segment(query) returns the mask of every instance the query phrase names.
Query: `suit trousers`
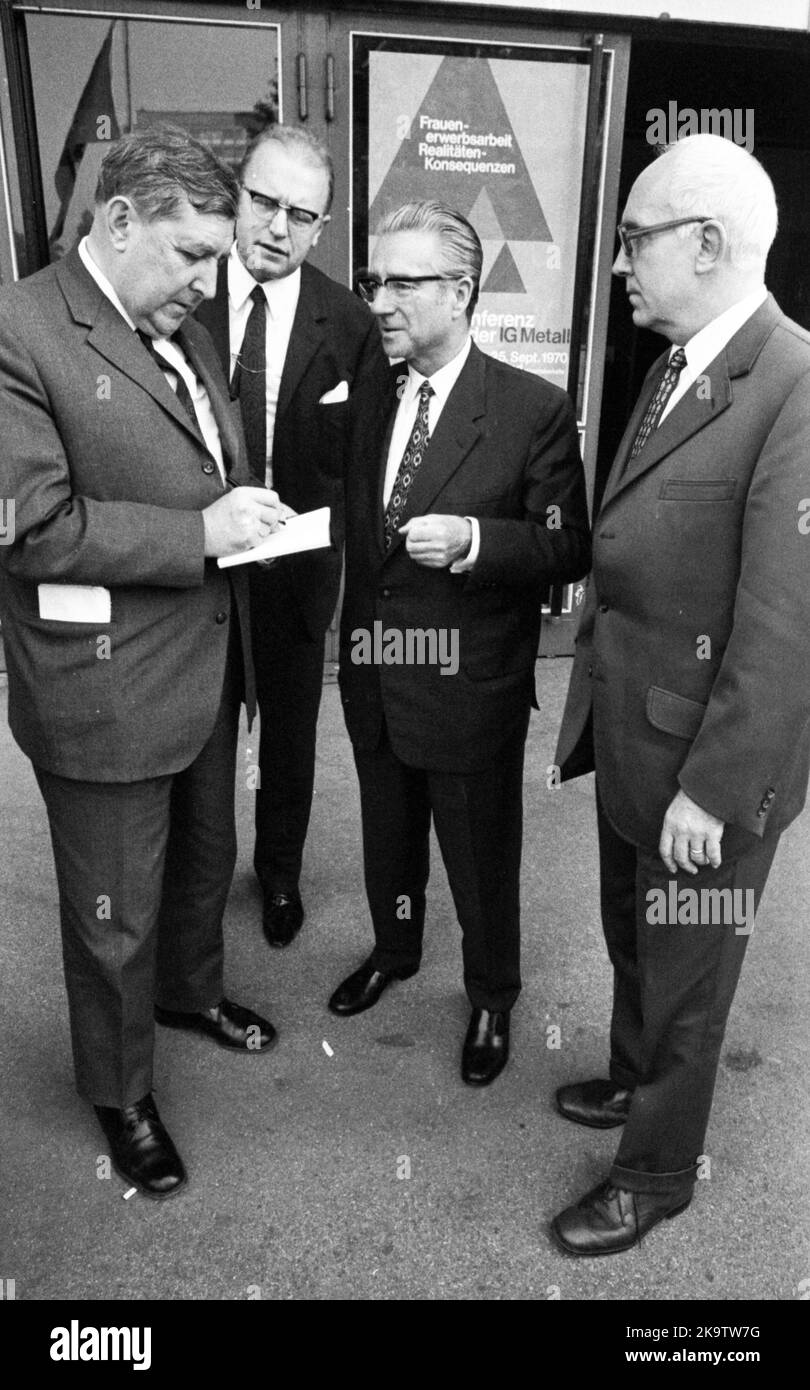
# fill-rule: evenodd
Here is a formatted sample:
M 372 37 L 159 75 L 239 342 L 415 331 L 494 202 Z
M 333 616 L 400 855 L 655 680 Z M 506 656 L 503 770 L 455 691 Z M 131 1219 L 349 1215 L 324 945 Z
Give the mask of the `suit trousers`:
M 214 1006 L 223 998 L 223 916 L 236 859 L 234 808 L 235 762 L 240 707 L 239 678 L 230 658 L 215 728 L 192 764 L 175 774 L 129 783 L 95 783 L 68 779 L 34 767 L 49 818 L 59 893 L 63 954 L 78 1093 L 97 1105 L 123 1107 L 151 1092 L 155 1003 L 169 1009 L 191 1012 Z
M 295 597 L 286 583 L 281 561 L 271 568 L 251 574 L 252 641 L 260 719 L 259 780 L 256 788 L 254 866 L 267 891 L 289 892 L 298 888 L 313 796 L 318 715 L 323 684 L 324 638 L 313 642 L 295 606 Z
M 671 876 L 657 853 L 637 847 L 620 837 L 606 816 L 597 792 L 601 906 L 606 944 L 614 972 L 610 1075 L 615 1084 L 633 1090 L 631 1107 L 611 1173 L 613 1184 L 633 1191 L 687 1195 L 696 1177 L 704 1144 L 724 1032 L 757 907 L 779 839 L 779 833 L 769 833 L 761 840 L 750 834 L 748 846 L 715 870 L 707 866 L 693 876 L 681 871 Z M 709 898 L 702 890 L 731 890 L 725 897 Z
M 519 890 L 522 843 L 522 785 L 526 727 L 501 750 L 497 763 L 475 773 L 455 774 L 409 766 L 394 754 L 385 731 L 375 751 L 354 750 L 360 786 L 365 882 L 376 940 L 373 959 L 376 968 L 402 977 L 417 971 L 421 958 L 429 864 L 429 834 L 432 817 L 461 929 L 465 987 L 472 1006 L 491 1010 L 510 1011 L 520 992 Z

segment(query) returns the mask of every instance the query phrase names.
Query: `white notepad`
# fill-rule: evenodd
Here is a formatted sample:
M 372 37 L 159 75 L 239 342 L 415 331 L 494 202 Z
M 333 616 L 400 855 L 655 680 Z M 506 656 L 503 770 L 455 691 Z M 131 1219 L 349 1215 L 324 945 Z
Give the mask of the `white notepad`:
M 285 525 L 259 545 L 251 549 L 217 559 L 218 567 L 223 568 L 331 546 L 330 523 L 331 510 L 329 506 L 289 518 Z

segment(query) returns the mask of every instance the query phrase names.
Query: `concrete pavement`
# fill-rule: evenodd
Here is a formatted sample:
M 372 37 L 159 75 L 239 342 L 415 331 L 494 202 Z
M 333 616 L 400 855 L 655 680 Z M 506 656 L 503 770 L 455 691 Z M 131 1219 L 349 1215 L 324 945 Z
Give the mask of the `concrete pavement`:
M 570 1261 L 549 1244 L 547 1221 L 606 1172 L 617 1136 L 568 1125 L 553 1111 L 553 1090 L 564 1081 L 605 1072 L 611 983 L 598 918 L 595 829 L 590 778 L 552 793 L 546 785 L 570 662 L 556 659 L 538 663 L 539 714 L 533 715 L 527 761 L 523 899 L 524 988 L 513 1022 L 512 1061 L 494 1086 L 479 1093 L 461 1084 L 457 1066 L 469 1010 L 461 986 L 460 937 L 438 851 L 434 854 L 425 960 L 420 975 L 391 989 L 375 1009 L 357 1019 L 337 1020 L 324 1007 L 332 988 L 369 951 L 370 928 L 363 894 L 356 781 L 334 684 L 324 689 L 315 802 L 303 886 L 308 915 L 302 935 L 287 951 L 273 953 L 264 942 L 250 860 L 251 795 L 244 776 L 256 741 L 243 731 L 238 786 L 240 857 L 227 914 L 228 993 L 270 1015 L 280 1032 L 279 1044 L 269 1055 L 234 1056 L 196 1037 L 158 1029 L 156 1093 L 161 1112 L 190 1170 L 186 1193 L 164 1204 L 124 1196 L 120 1179 L 99 1177 L 105 1140 L 73 1086 L 53 869 L 44 812 L 30 767 L 10 738 L 0 688 L 0 909 L 3 988 L 0 1278 L 15 1278 L 17 1299 L 119 1299 L 512 1300 L 795 1299 L 810 1274 L 810 1177 L 806 1135 L 810 1111 L 807 812 L 785 835 L 766 892 L 727 1033 L 707 1147 L 711 1170 L 686 1214 L 656 1229 L 638 1250 L 606 1260 Z

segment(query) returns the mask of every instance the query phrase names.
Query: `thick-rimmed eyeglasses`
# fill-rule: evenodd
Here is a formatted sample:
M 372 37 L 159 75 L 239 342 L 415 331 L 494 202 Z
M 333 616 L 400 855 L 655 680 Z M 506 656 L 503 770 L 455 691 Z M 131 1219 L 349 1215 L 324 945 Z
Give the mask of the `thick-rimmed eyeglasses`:
M 250 199 L 254 213 L 263 220 L 271 222 L 282 209 L 286 213 L 288 221 L 298 228 L 312 227 L 319 220 L 329 220 L 325 216 L 306 209 L 291 205 L 250 188 L 243 183 L 242 187 Z
M 356 285 L 359 293 L 366 302 L 373 303 L 379 290 L 386 289 L 395 301 L 402 301 L 411 297 L 418 285 L 431 282 L 445 282 L 457 280 L 460 276 L 434 275 L 389 277 L 385 279 L 364 275 L 357 278 Z
M 704 223 L 715 219 L 706 216 L 691 216 L 645 227 L 637 227 L 620 223 L 617 227 L 617 231 L 622 250 L 628 259 L 632 259 L 636 253 L 636 249 L 633 244 L 636 239 L 693 223 Z

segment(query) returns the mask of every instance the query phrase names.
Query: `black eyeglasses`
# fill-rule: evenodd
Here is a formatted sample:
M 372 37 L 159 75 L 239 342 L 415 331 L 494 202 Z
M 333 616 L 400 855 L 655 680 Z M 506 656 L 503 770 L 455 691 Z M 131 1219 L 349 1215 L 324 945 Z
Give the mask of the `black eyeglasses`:
M 693 223 L 704 223 L 715 219 L 705 216 L 691 216 L 645 227 L 638 227 L 628 226 L 622 223 L 617 226 L 617 231 L 622 250 L 628 259 L 633 259 L 635 250 L 633 243 L 637 238 L 665 231 Z
M 366 303 L 372 303 L 380 289 L 386 288 L 394 300 L 401 301 L 409 299 L 418 285 L 430 282 L 442 282 L 458 280 L 460 276 L 433 275 L 388 277 L 384 279 L 362 274 L 356 281 L 357 290 Z
M 328 221 L 326 216 L 306 209 L 291 205 L 250 188 L 242 183 L 242 188 L 249 195 L 254 213 L 264 220 L 271 222 L 281 210 L 285 212 L 290 223 L 297 227 L 311 227 L 319 220 Z

